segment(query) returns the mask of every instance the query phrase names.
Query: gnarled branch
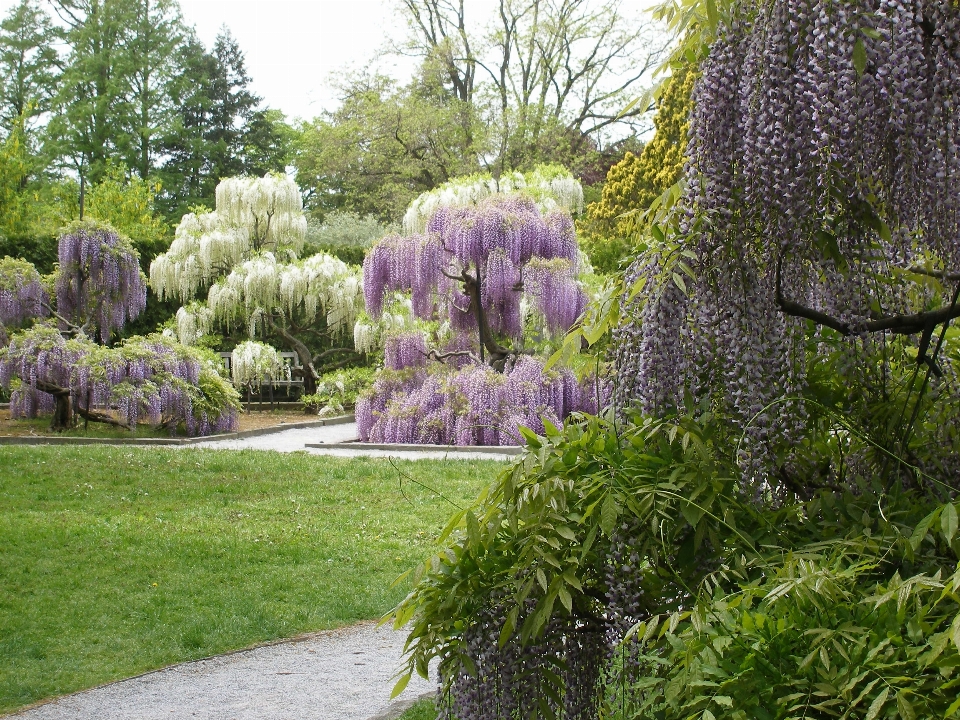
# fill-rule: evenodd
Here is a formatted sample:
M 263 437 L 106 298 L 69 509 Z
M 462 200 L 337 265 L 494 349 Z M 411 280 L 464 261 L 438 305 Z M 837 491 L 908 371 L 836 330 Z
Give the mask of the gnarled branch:
M 926 332 L 936 326 L 960 317 L 960 306 L 955 303 L 930 311 L 907 315 L 898 315 L 881 317 L 856 325 L 844 322 L 831 316 L 788 299 L 783 294 L 781 280 L 782 260 L 778 263 L 776 281 L 776 303 L 784 314 L 810 320 L 819 325 L 833 329 L 845 336 L 863 333 L 871 333 L 888 331 L 894 334 L 913 334 Z

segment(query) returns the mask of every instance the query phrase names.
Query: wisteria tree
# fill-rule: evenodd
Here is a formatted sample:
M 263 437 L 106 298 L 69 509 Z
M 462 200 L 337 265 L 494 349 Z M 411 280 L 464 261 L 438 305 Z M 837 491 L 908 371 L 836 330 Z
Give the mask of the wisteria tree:
M 0 351 L 0 385 L 11 391 L 11 414 L 13 418 L 31 418 L 43 413 L 54 413 L 54 429 L 69 427 L 74 412 L 87 420 L 131 428 L 142 422 L 176 431 L 182 428 L 189 436 L 236 429 L 239 405 L 237 392 L 217 371 L 215 359 L 208 353 L 187 347 L 161 335 L 130 338 L 114 349 L 99 345 L 80 333 L 68 339 L 57 328 L 41 324 L 13 337 L 8 347 Z M 116 414 L 103 410 L 116 408 Z
M 6 259 L 0 269 L 3 278 L 0 293 L 0 310 L 3 314 L 2 323 L 22 325 L 30 318 L 52 315 L 58 324 L 61 332 L 78 338 L 79 345 L 93 344 L 86 338 L 97 336 L 102 344 L 107 344 L 114 332 L 121 329 L 127 321 L 137 317 L 146 306 L 146 281 L 140 269 L 138 255 L 129 240 L 108 226 L 91 222 L 79 222 L 67 227 L 59 238 L 59 264 L 53 279 L 54 304 L 43 287 L 38 274 L 30 263 Z M 40 408 L 53 410 L 53 429 L 68 428 L 75 412 L 91 418 L 90 406 L 81 407 L 74 404 L 74 394 L 69 385 L 58 384 L 57 379 L 44 376 L 46 353 L 38 349 L 39 375 L 22 360 L 9 370 L 30 388 L 18 393 L 21 410 L 30 417 Z M 16 348 L 30 347 L 32 331 L 28 331 L 17 343 L 12 342 L 8 353 L 14 353 Z M 25 398 L 38 392 L 44 396 Z M 106 416 L 98 416 L 92 419 L 105 420 Z
M 2 325 L 21 328 L 31 319 L 52 315 L 52 321 L 38 323 L 13 335 L 0 353 L 0 385 L 10 393 L 12 418 L 29 418 L 51 413 L 53 430 L 69 428 L 78 416 L 91 421 L 132 428 L 141 421 L 194 435 L 236 428 L 237 392 L 218 374 L 213 357 L 158 335 L 130 338 L 117 347 L 107 347 L 114 333 L 145 309 L 147 281 L 140 271 L 138 257 L 129 240 L 106 225 L 84 222 L 68 226 L 59 239 L 59 266 L 52 279 L 55 304 L 42 285 L 41 278 L 30 263 L 7 258 L 0 262 L 0 309 Z
M 545 337 L 565 332 L 579 317 L 587 301 L 579 276 L 582 262 L 570 213 L 549 197 L 545 213 L 528 192 L 491 192 L 492 179 L 473 180 L 414 201 L 408 220 L 423 208 L 434 207 L 422 234 L 386 237 L 374 246 L 364 262 L 364 291 L 368 315 L 377 321 L 389 309 L 397 294 L 410 295 L 410 311 L 416 322 L 439 324 L 431 333 L 413 326 L 388 335 L 385 341 L 385 374 L 356 406 L 361 438 L 389 442 L 419 442 L 465 444 L 515 444 L 519 441 L 518 424 L 542 430 L 541 414 L 557 424 L 575 410 L 597 409 L 595 390 L 581 387 L 569 371 L 544 372 L 543 361 L 533 359 Z M 576 196 L 574 179 L 554 173 L 550 180 L 568 201 Z M 370 327 L 360 323 L 356 341 L 361 345 Z M 456 398 L 466 397 L 467 409 L 455 411 Z
M 283 176 L 269 175 L 262 178 L 227 178 L 218 185 L 216 211 L 183 216 L 169 251 L 157 257 L 151 265 L 151 286 L 161 299 L 174 298 L 186 304 L 177 314 L 178 333 L 182 342 L 195 342 L 197 337 L 217 326 L 227 329 L 244 328 L 252 338 L 259 331 L 279 339 L 297 353 L 304 370 L 304 392 L 311 393 L 324 366 L 338 365 L 355 352 L 347 339 L 361 303 L 359 274 L 343 262 L 323 253 L 299 261 L 307 225 L 297 184 Z M 205 302 L 190 302 L 205 291 Z

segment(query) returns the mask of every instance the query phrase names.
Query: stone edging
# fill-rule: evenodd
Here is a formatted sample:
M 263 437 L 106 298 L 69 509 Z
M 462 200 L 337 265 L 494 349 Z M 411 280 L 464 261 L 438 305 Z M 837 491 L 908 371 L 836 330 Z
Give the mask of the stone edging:
M 151 447 L 164 446 L 189 446 L 207 442 L 238 439 L 268 435 L 292 429 L 301 429 L 350 423 L 354 421 L 354 415 L 345 415 L 318 420 L 292 423 L 233 433 L 192 438 L 99 438 L 77 437 L 41 436 L 0 437 L 0 445 L 131 445 Z
M 454 453 L 474 453 L 498 455 L 519 455 L 523 453 L 525 448 L 521 446 L 468 446 L 386 443 L 376 443 L 362 442 L 357 440 L 332 443 L 315 443 L 305 444 L 306 448 L 333 449 L 343 449 L 356 450 L 360 449 L 404 451 L 430 451 Z
M 406 711 L 422 700 L 431 699 L 436 699 L 436 692 L 426 692 L 415 698 L 395 701 L 384 711 L 368 719 L 371 720 L 395 720 Z

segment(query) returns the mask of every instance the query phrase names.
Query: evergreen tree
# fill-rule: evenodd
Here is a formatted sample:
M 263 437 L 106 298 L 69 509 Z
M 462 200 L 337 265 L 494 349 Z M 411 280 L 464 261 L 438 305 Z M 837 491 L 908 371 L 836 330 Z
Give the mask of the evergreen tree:
M 58 34 L 49 17 L 39 6 L 35 0 L 22 0 L 0 24 L 0 127 L 8 134 L 14 130 L 19 118 L 24 117 L 29 130 L 29 119 L 34 119 L 48 111 L 55 91 L 59 70 L 59 58 L 53 46 Z
M 293 133 L 278 111 L 257 108 L 262 99 L 250 91 L 242 50 L 225 27 L 217 38 L 212 52 L 208 52 L 194 36 L 179 47 L 176 64 L 180 67 L 178 81 L 171 86 L 171 102 L 174 109 L 174 119 L 160 146 L 167 159 L 159 173 L 163 187 L 157 206 L 171 219 L 180 217 L 192 207 L 201 204 L 213 208 L 216 185 L 226 176 L 261 175 L 271 171 L 282 172 L 288 163 Z
M 211 104 L 205 136 L 211 161 L 213 175 L 210 179 L 215 187 L 220 178 L 245 174 L 244 149 L 247 126 L 251 122 L 262 99 L 249 90 L 251 78 L 247 75 L 243 51 L 225 26 L 216 39 L 213 50 L 216 61 L 215 70 L 209 85 Z

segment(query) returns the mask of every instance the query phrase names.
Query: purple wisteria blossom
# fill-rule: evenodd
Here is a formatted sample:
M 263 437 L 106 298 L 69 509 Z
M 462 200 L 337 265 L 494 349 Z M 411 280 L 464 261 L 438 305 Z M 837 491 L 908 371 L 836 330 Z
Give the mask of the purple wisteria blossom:
M 679 406 L 684 392 L 724 413 L 743 427 L 742 458 L 746 475 L 761 486 L 770 468 L 764 461 L 772 447 L 790 447 L 801 439 L 805 408 L 797 399 L 806 382 L 805 321 L 785 311 L 784 299 L 835 319 L 849 330 L 840 341 L 851 349 L 851 373 L 870 373 L 853 350 L 871 342 L 861 332 L 876 315 L 901 316 L 923 311 L 924 293 L 908 292 L 904 283 L 876 282 L 918 262 L 941 268 L 948 274 L 960 273 L 960 115 L 957 111 L 957 90 L 960 86 L 960 15 L 953 4 L 930 0 L 777 0 L 740 4 L 723 26 L 701 66 L 690 119 L 686 194 L 677 211 L 680 247 L 696 278 L 686 278 L 685 291 L 675 279 L 681 254 L 658 250 L 640 259 L 631 272 L 647 280 L 629 323 L 618 334 L 619 388 L 647 412 L 663 412 Z
M 408 367 L 401 371 L 386 371 L 380 375 L 369 392 L 358 400 L 356 414 L 361 440 L 382 443 L 417 443 L 463 445 L 521 445 L 523 440 L 518 428 L 523 426 L 541 434 L 545 431 L 544 418 L 557 426 L 573 412 L 595 413 L 609 401 L 609 387 L 590 378 L 581 382 L 568 370 L 543 370 L 543 360 L 525 356 L 504 373 L 498 373 L 486 365 L 470 364 L 457 369 L 436 364 L 430 372 L 421 367 Z
M 112 333 L 140 314 L 146 306 L 146 279 L 140 269 L 138 256 L 130 242 L 108 227 L 85 222 L 73 225 L 59 239 L 59 270 L 55 287 L 58 315 L 78 327 L 84 327 L 99 335 L 102 343 L 108 343 Z
M 0 260 L 0 326 L 4 326 L 8 329 L 13 329 L 23 325 L 31 318 L 43 317 L 48 314 L 49 299 L 39 274 L 31 263 L 6 257 Z
M 122 424 L 133 427 L 140 423 L 166 427 L 174 433 L 180 430 L 192 436 L 236 429 L 239 406 L 236 393 L 199 352 L 160 335 L 130 338 L 117 348 L 106 348 L 82 337 L 66 340 L 57 328 L 41 325 L 14 336 L 0 359 L 0 385 L 11 391 L 11 415 L 14 419 L 35 417 L 54 411 L 53 389 L 61 389 L 67 392 L 74 408 L 112 416 Z

